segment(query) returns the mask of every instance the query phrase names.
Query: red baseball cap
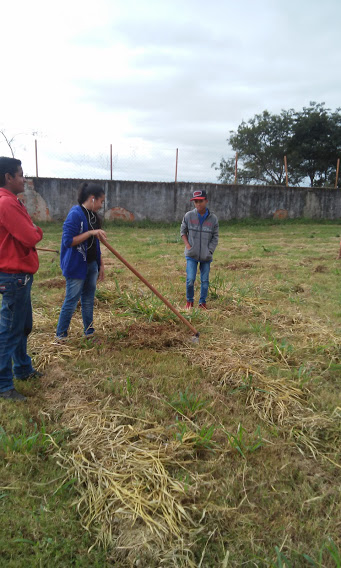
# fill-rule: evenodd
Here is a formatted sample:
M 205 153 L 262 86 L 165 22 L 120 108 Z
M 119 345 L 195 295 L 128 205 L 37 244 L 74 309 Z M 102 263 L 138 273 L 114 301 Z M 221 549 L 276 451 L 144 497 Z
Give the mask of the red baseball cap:
M 198 190 L 193 192 L 193 196 L 190 200 L 190 201 L 199 200 L 204 200 L 208 199 L 207 196 L 207 194 L 205 190 Z

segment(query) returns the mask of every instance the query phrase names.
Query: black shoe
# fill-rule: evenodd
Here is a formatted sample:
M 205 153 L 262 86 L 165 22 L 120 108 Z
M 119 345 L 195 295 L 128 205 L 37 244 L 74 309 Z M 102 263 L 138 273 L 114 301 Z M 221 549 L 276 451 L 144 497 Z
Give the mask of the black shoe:
M 13 400 L 24 401 L 28 399 L 25 396 L 18 392 L 17 392 L 14 388 L 3 392 L 0 392 L 0 397 L 4 399 Z
M 43 375 L 43 373 L 36 370 L 33 370 L 31 373 L 23 377 L 14 377 L 18 380 L 25 381 L 30 379 L 41 378 Z

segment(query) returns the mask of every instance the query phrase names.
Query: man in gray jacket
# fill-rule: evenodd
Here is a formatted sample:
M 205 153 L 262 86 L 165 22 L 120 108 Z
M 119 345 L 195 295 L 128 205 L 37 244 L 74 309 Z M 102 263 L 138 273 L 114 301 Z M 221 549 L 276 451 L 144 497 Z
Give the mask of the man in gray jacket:
M 181 224 L 180 235 L 185 244 L 185 255 L 187 264 L 186 269 L 186 294 L 187 300 L 186 309 L 192 308 L 194 304 L 194 285 L 196 277 L 198 264 L 200 264 L 200 272 L 201 288 L 200 293 L 199 308 L 207 310 L 206 301 L 209 285 L 209 281 L 210 265 L 212 261 L 213 254 L 218 243 L 218 235 L 219 229 L 218 220 L 215 214 L 211 213 L 207 207 L 208 200 L 207 195 L 205 190 L 193 191 L 193 196 L 190 201 L 194 201 L 195 208 L 185 214 Z

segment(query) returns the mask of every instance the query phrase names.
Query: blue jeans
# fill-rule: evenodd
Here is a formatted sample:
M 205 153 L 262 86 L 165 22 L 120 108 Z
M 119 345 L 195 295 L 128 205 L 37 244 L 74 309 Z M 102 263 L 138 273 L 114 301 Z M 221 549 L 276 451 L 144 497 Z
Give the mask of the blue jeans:
M 94 299 L 98 275 L 98 265 L 96 260 L 87 265 L 87 272 L 85 280 L 81 279 L 66 278 L 66 296 L 60 312 L 56 333 L 57 337 L 67 337 L 70 323 L 74 312 L 77 306 L 79 299 L 81 300 L 82 316 L 85 335 L 89 336 L 94 333 L 93 322 L 93 315 Z
M 209 285 L 209 276 L 211 261 L 206 261 L 200 262 L 194 259 L 187 257 L 186 276 L 186 295 L 187 301 L 194 302 L 194 285 L 196 278 L 198 264 L 200 264 L 200 278 L 201 282 L 200 297 L 199 303 L 205 303 L 207 297 Z
M 25 273 L 19 273 L 13 274 L 0 272 L 0 292 L 2 296 L 2 303 L 0 313 L 0 393 L 12 389 L 13 389 L 13 375 L 19 379 L 28 375 L 34 371 L 30 358 L 27 353 L 27 338 L 32 329 L 32 322 L 31 289 L 34 275 Z

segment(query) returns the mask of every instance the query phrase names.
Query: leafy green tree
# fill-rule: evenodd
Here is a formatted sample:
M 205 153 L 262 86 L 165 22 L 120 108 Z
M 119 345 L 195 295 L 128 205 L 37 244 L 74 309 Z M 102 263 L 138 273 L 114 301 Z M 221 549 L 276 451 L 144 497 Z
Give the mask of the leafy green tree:
M 297 185 L 309 178 L 311 186 L 319 186 L 334 185 L 337 159 L 341 153 L 341 108 L 333 112 L 325 108 L 324 103 L 311 102 L 309 107 L 304 107 L 302 111 L 297 112 L 292 109 L 287 111 L 283 110 L 277 115 L 264 111 L 247 122 L 243 121 L 235 132 L 231 131 L 228 141 L 233 151 L 238 153 L 238 160 L 237 183 L 249 184 L 254 183 L 284 185 L 285 179 L 284 156 L 287 156 L 289 185 Z M 219 164 L 211 164 L 219 172 L 218 179 L 224 183 L 235 183 L 235 158 L 226 159 L 222 158 Z
M 285 183 L 284 155 L 288 155 L 289 143 L 292 136 L 292 130 L 294 122 L 294 109 L 282 110 L 279 115 L 269 113 L 267 110 L 251 119 L 247 123 L 243 121 L 239 126 L 236 132 L 231 131 L 228 141 L 233 150 L 238 153 L 238 183 L 257 183 L 281 185 Z M 211 164 L 220 172 L 218 179 L 225 183 L 233 183 L 235 176 L 235 158 L 228 159 L 222 158 L 219 165 Z M 302 175 L 290 171 L 290 184 L 300 183 Z
M 333 112 L 325 108 L 325 103 L 310 102 L 310 107 L 304 107 L 302 111 L 294 114 L 293 134 L 289 144 L 289 152 L 291 156 L 292 166 L 298 174 L 304 178 L 309 177 L 311 187 L 317 187 L 334 185 L 337 160 L 341 153 L 341 119 L 340 108 Z

